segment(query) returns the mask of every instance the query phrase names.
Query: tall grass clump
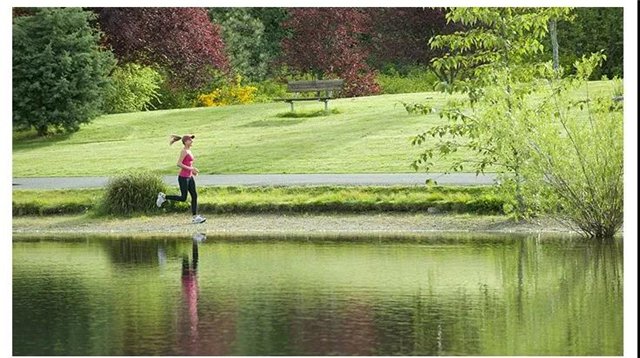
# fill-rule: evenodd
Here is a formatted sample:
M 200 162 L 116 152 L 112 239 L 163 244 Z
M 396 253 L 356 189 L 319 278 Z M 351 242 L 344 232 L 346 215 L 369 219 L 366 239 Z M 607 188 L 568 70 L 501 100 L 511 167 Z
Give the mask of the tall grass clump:
M 113 215 L 129 215 L 137 213 L 147 213 L 157 209 L 155 202 L 159 191 L 166 192 L 166 187 L 159 176 L 147 171 L 142 171 L 130 173 L 122 174 L 110 179 L 106 187 L 105 193 L 99 207 L 99 213 Z

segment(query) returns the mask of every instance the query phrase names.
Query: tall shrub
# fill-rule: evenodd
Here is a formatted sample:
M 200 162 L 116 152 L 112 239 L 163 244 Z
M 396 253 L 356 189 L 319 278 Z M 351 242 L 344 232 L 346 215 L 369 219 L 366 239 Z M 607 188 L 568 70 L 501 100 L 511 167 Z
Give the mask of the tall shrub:
M 13 124 L 17 129 L 35 128 L 39 135 L 45 135 L 52 129 L 71 132 L 78 131 L 80 124 L 88 123 L 99 114 L 102 107 L 104 91 L 109 85 L 108 75 L 115 64 L 112 54 L 99 45 L 100 33 L 89 25 L 95 15 L 77 8 L 40 8 L 31 16 L 15 17 L 13 24 Z
M 530 146 L 535 170 L 544 180 L 540 183 L 554 195 L 546 202 L 564 223 L 587 236 L 601 240 L 612 238 L 622 225 L 623 221 L 623 121 L 622 103 L 612 100 L 613 92 L 599 95 L 590 94 L 588 79 L 605 58 L 600 54 L 596 54 L 575 63 L 576 75 L 559 80 L 549 68 L 547 72 L 547 98 L 538 106 L 537 115 L 532 118 L 530 125 L 532 132 L 526 142 Z M 585 94 L 578 97 L 574 93 L 579 89 Z
M 623 77 L 623 15 L 624 9 L 620 7 L 577 7 L 573 11 L 573 21 L 558 21 L 559 63 L 564 67 L 566 73 L 575 73 L 574 62 L 579 60 L 583 56 L 603 50 L 606 57 L 602 65 L 593 71 L 591 79 L 599 79 L 605 74 L 608 78 Z

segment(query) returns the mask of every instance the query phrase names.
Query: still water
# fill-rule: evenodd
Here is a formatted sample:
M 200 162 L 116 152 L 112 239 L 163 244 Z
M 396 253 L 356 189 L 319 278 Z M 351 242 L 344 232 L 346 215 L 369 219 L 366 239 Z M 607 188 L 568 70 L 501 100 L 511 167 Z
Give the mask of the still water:
M 13 238 L 13 355 L 623 355 L 623 302 L 622 243 L 597 245 L 573 238 L 495 237 L 486 238 L 458 237 L 415 239 L 302 239 L 262 240 L 258 238 L 193 240 L 189 237 L 145 239 L 88 237 L 63 239 Z

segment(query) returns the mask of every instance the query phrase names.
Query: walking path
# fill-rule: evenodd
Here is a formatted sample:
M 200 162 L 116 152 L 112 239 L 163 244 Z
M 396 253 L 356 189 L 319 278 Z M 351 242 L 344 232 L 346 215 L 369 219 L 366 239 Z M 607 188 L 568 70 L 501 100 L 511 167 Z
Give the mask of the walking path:
M 249 174 L 227 175 L 200 175 L 196 177 L 197 186 L 312 186 L 325 185 L 348 186 L 385 186 L 398 185 L 411 186 L 424 185 L 427 179 L 431 179 L 440 185 L 457 185 L 461 186 L 478 185 L 487 185 L 492 184 L 496 176 L 492 173 L 477 176 L 473 173 L 455 173 L 451 174 L 433 173 L 429 174 L 421 173 L 401 173 L 397 174 Z M 109 179 L 108 177 L 50 177 L 46 178 L 13 178 L 13 189 L 58 189 L 91 188 L 102 187 L 106 185 Z M 177 186 L 177 180 L 176 175 L 162 177 L 166 185 Z

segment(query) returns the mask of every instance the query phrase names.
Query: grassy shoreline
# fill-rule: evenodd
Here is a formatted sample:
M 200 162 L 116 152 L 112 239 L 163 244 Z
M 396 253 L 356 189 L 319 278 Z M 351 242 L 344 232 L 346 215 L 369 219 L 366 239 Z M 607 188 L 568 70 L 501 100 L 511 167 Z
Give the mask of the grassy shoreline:
M 409 186 L 373 186 L 357 187 L 335 186 L 305 186 L 303 187 L 203 187 L 198 190 L 199 213 L 208 214 L 235 214 L 258 213 L 288 214 L 293 213 L 359 213 L 404 212 L 501 214 L 505 198 L 489 186 L 454 187 L 444 186 L 423 187 Z M 89 213 L 98 216 L 100 201 L 106 190 L 96 189 L 52 190 L 14 190 L 12 201 L 14 217 Z M 189 211 L 189 202 L 167 202 L 162 208 L 143 214 L 148 215 L 159 215 L 169 213 L 185 213 Z M 148 200 L 155 201 L 155 197 Z

